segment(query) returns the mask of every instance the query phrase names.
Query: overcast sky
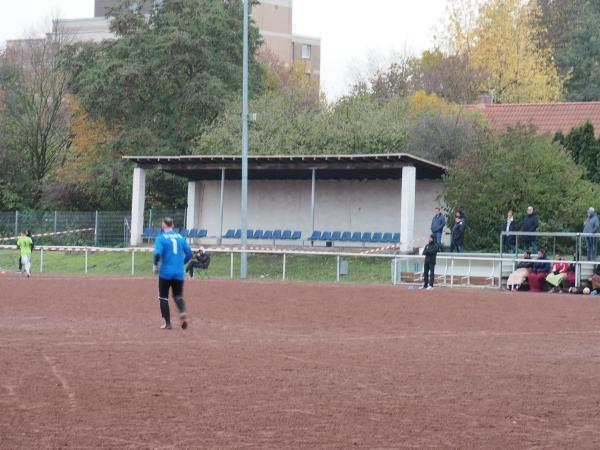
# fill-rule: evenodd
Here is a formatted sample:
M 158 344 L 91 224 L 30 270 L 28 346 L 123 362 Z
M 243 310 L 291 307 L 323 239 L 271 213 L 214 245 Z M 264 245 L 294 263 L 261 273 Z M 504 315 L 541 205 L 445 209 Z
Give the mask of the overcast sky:
M 445 11 L 446 0 L 294 0 L 294 32 L 322 38 L 322 87 L 330 99 L 347 92 L 356 72 L 366 65 L 366 61 L 388 59 L 395 53 L 407 53 L 416 54 L 432 45 L 433 28 L 438 24 Z M 29 34 L 35 29 L 39 30 L 53 17 L 73 18 L 92 17 L 94 0 L 0 0 L 0 46 L 4 45 L 5 40 L 19 38 Z

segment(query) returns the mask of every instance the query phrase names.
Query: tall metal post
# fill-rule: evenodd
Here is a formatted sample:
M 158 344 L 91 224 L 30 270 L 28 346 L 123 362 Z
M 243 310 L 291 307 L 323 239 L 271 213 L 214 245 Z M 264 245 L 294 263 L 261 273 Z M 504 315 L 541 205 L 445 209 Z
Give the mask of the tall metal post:
M 15 236 L 18 236 L 19 234 L 19 212 L 17 211 L 15 211 Z
M 96 209 L 95 216 L 94 235 L 94 246 L 97 246 L 98 244 L 98 233 L 99 217 L 99 213 Z
M 54 214 L 54 225 L 53 230 L 55 234 L 57 231 L 57 212 L 55 209 Z
M 241 279 L 247 279 L 247 254 L 245 251 L 247 247 L 248 211 L 248 151 L 249 143 L 248 130 L 249 108 L 248 102 L 249 94 L 248 87 L 249 59 L 249 26 L 250 0 L 244 0 L 244 12 L 243 61 L 243 95 L 242 128 L 242 172 L 241 195 L 241 244 L 242 252 L 240 255 L 240 275 Z

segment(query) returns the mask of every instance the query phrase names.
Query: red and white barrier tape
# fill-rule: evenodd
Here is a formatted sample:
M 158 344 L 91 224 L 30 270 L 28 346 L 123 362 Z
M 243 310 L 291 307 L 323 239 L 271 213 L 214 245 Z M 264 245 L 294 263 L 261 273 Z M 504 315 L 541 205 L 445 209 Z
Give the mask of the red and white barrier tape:
M 55 232 L 35 234 L 32 236 L 35 238 L 41 237 L 56 236 L 71 234 L 90 231 L 94 231 L 94 228 L 87 228 L 85 229 L 69 230 L 67 231 Z M 13 241 L 15 241 L 20 237 L 16 236 L 18 237 L 14 237 L 0 238 L 0 242 Z

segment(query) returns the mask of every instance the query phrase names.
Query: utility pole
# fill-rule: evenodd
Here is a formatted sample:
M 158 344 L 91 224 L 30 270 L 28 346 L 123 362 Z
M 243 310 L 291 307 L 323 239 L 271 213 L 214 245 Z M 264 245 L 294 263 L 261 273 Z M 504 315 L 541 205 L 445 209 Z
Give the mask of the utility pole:
M 240 277 L 242 280 L 247 278 L 247 253 L 245 253 L 247 246 L 248 214 L 248 158 L 249 138 L 248 134 L 249 104 L 248 80 L 249 74 L 249 26 L 250 0 L 244 0 L 244 6 L 243 67 L 243 100 L 242 123 L 242 169 L 241 192 L 241 250 Z

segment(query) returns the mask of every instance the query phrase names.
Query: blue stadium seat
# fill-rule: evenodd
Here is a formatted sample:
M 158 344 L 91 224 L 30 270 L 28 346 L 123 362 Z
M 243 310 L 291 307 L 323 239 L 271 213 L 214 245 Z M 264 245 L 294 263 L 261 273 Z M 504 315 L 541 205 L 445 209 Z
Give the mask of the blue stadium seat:
M 356 242 L 361 242 L 362 240 L 362 236 L 361 232 L 355 232 L 352 234 L 351 241 Z
M 375 232 L 372 237 L 371 242 L 376 242 L 378 243 L 382 241 L 382 233 L 378 232 Z
M 237 239 L 241 239 L 241 229 L 237 229 L 235 232 L 234 238 Z
M 337 231 L 334 231 L 331 236 L 331 240 L 334 241 L 340 241 L 341 239 L 341 232 Z
M 314 231 L 311 236 L 309 240 L 313 241 L 318 240 L 320 240 L 321 236 L 321 231 Z
M 370 232 L 364 232 L 362 236 L 362 240 L 363 242 L 367 242 L 371 241 L 372 235 L 372 233 Z
M 262 239 L 263 237 L 263 230 L 255 230 L 254 234 L 252 238 L 253 239 Z
M 235 238 L 235 230 L 231 229 L 229 229 L 223 237 L 223 238 L 227 239 L 231 239 Z
M 198 230 L 196 229 L 190 229 L 188 233 L 188 238 L 193 239 L 198 237 Z
M 202 229 L 198 231 L 197 232 L 197 237 L 200 238 L 206 238 L 208 234 L 208 231 L 206 229 Z
M 291 240 L 292 233 L 291 230 L 284 230 L 282 234 L 282 239 L 285 240 Z
M 301 240 L 302 236 L 302 235 L 301 231 L 294 231 L 292 235 L 291 240 Z
M 268 230 L 266 231 L 265 231 L 263 235 L 263 239 L 268 240 L 272 240 L 273 238 L 273 231 Z
M 400 233 L 396 233 L 393 235 L 392 242 L 395 243 L 400 243 Z
M 246 235 L 248 239 L 252 239 L 253 238 L 253 234 L 254 234 L 253 230 L 249 229 L 248 230 Z
M 145 238 L 149 238 L 154 236 L 154 230 L 151 228 L 145 228 L 143 233 L 143 237 Z
M 187 230 L 182 230 L 181 229 L 180 234 L 183 238 L 185 238 L 189 237 L 189 231 Z
M 324 231 L 321 236 L 321 240 L 326 241 L 330 241 L 332 237 L 332 233 L 328 231 Z
M 281 240 L 282 236 L 282 231 L 280 230 L 274 230 L 273 233 L 273 239 L 277 240 Z
M 350 232 L 347 231 L 342 233 L 340 241 L 347 242 L 351 240 L 351 232 Z
M 392 233 L 384 233 L 382 238 L 382 242 L 384 243 L 388 243 L 392 242 L 393 237 Z

